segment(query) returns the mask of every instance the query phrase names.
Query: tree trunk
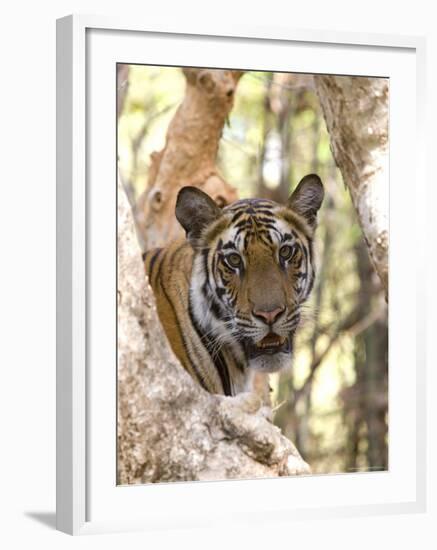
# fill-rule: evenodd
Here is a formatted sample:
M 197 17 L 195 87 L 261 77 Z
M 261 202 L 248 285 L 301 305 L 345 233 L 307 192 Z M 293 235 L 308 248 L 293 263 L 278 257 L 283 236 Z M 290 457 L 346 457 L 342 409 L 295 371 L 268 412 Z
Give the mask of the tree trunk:
M 388 99 L 389 93 L 388 80 L 383 78 L 375 78 L 336 76 L 316 76 L 314 79 L 330 136 L 332 152 L 336 162 L 341 171 L 343 179 L 351 194 L 374 266 L 379 276 L 387 296 L 388 292 L 388 198 L 389 190 L 388 167 Z
M 128 89 L 128 83 L 129 65 L 125 64 L 118 63 L 117 66 L 117 116 L 120 117 L 123 109 Z
M 183 236 L 183 232 L 174 215 L 176 197 L 180 188 L 187 185 L 199 187 L 211 196 L 222 206 L 230 203 L 237 199 L 237 194 L 234 188 L 224 181 L 217 170 L 216 159 L 219 143 L 225 122 L 232 108 L 237 84 L 243 73 L 239 71 L 217 70 L 187 68 L 183 70 L 187 83 L 185 96 L 168 129 L 165 146 L 162 151 L 153 153 L 147 188 L 140 198 L 137 207 L 136 218 L 143 240 L 144 249 L 165 245 L 176 238 Z
M 160 325 L 152 292 L 146 281 L 131 211 L 125 192 L 119 182 L 118 189 L 118 484 L 172 481 L 267 477 L 309 473 L 308 467 L 292 444 L 267 419 L 258 397 L 253 394 L 241 394 L 235 398 L 208 394 L 195 383 L 174 357 Z

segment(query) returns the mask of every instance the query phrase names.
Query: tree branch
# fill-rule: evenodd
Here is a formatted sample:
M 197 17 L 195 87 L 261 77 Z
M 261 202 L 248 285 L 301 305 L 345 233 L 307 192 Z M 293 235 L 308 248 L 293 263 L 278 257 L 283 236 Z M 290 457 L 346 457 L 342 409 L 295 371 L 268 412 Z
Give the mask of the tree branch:
M 162 151 L 153 153 L 147 188 L 139 199 L 136 218 L 146 249 L 164 245 L 176 238 L 183 236 L 183 232 L 174 215 L 174 210 L 177 193 L 184 186 L 189 185 L 199 187 L 209 194 L 222 205 L 228 204 L 238 198 L 234 188 L 222 179 L 216 167 L 216 158 L 223 127 L 232 107 L 238 82 L 243 73 L 238 71 L 186 68 L 183 70 L 186 80 L 186 92 L 184 98 L 168 128 L 165 147 Z

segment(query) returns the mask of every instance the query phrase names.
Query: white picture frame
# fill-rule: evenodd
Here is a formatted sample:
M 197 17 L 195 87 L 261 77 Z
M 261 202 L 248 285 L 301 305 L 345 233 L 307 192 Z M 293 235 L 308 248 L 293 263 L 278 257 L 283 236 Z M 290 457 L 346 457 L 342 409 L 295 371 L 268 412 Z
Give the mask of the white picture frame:
M 325 32 L 305 30 L 261 28 L 197 28 L 195 24 L 182 28 L 169 23 L 161 26 L 124 19 L 74 15 L 58 20 L 57 29 L 57 529 L 72 534 L 164 527 L 209 525 L 220 518 L 189 512 L 182 516 L 165 506 L 170 500 L 187 499 L 187 490 L 204 499 L 210 494 L 223 498 L 224 486 L 229 493 L 229 483 L 175 484 L 122 488 L 114 498 L 120 501 L 125 510 L 129 500 L 140 510 L 149 499 L 148 514 L 141 513 L 120 518 L 108 509 L 95 520 L 90 513 L 90 487 L 93 482 L 93 460 L 89 424 L 89 414 L 96 396 L 90 392 L 90 361 L 92 341 L 88 330 L 90 302 L 93 298 L 90 280 L 89 231 L 96 213 L 90 208 L 92 191 L 89 184 L 92 173 L 87 142 L 87 122 L 92 104 L 89 95 L 90 50 L 102 47 L 90 39 L 94 30 L 106 35 L 105 41 L 112 41 L 111 33 L 130 33 L 134 41 L 147 36 L 160 41 L 183 38 L 187 40 L 220 39 L 222 44 L 257 44 L 259 48 L 292 45 L 314 45 L 319 48 L 359 48 L 365 51 L 392 51 L 414 57 L 415 79 L 413 84 L 416 100 L 409 108 L 414 110 L 414 128 L 417 155 L 414 164 L 415 193 L 426 193 L 424 171 L 424 117 L 422 96 L 425 76 L 425 40 L 420 37 Z M 260 499 L 250 499 L 250 491 L 261 487 L 267 496 L 277 491 L 277 486 L 268 483 L 296 481 L 315 491 L 315 485 L 326 484 L 325 490 L 335 490 L 336 485 L 345 484 L 340 476 L 293 480 L 266 480 L 233 482 L 233 500 L 246 493 L 253 504 L 240 515 L 230 508 L 222 513 L 230 521 L 265 519 L 307 518 L 424 511 L 426 499 L 425 429 L 426 425 L 425 384 L 425 300 L 422 288 L 418 283 L 414 299 L 407 307 L 415 309 L 415 409 L 411 429 L 415 442 L 409 441 L 411 455 L 409 465 L 411 482 L 403 497 L 394 494 L 384 502 L 369 500 L 352 504 L 333 503 L 332 507 L 322 501 L 314 507 L 278 503 L 274 509 Z M 417 274 L 423 276 L 426 266 L 420 244 L 416 260 Z M 395 399 L 403 387 L 401 383 L 390 387 L 390 400 Z M 108 177 L 115 178 L 114 157 L 108 160 Z M 112 138 L 115 151 L 115 132 L 106 145 L 102 144 L 102 151 L 109 152 Z M 167 51 L 166 60 L 173 55 L 175 65 L 181 64 L 172 51 Z M 397 231 L 399 217 L 395 216 L 390 231 Z M 128 46 L 119 62 L 136 61 L 127 57 Z M 424 221 L 416 214 L 416 232 Z M 102 380 L 102 392 L 112 384 L 109 378 L 106 385 Z M 110 400 L 101 405 L 111 410 Z M 107 105 L 111 104 L 114 96 L 108 96 Z M 155 62 L 164 64 L 162 55 Z M 399 202 L 398 209 L 405 207 L 405 202 Z M 115 411 L 110 422 L 115 422 Z M 112 499 L 105 494 L 104 500 Z

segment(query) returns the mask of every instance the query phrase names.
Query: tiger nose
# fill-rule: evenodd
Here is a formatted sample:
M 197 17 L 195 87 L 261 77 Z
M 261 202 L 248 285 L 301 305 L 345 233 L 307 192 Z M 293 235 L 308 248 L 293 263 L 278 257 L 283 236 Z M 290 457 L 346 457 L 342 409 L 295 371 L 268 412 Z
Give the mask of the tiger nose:
M 257 317 L 262 319 L 262 321 L 271 326 L 285 309 L 284 305 L 280 307 L 277 307 L 269 311 L 255 310 L 253 310 L 253 314 Z

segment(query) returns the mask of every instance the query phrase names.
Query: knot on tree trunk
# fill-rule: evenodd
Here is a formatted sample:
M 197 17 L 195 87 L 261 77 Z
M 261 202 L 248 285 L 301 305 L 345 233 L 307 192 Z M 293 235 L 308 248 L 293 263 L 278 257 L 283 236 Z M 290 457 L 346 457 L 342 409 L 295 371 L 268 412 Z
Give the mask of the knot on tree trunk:
M 248 456 L 261 463 L 273 468 L 278 475 L 302 474 L 310 473 L 309 467 L 302 459 L 293 444 L 282 435 L 280 429 L 271 423 L 271 409 L 262 405 L 259 395 L 248 393 L 231 398 L 221 398 L 219 412 L 222 428 L 229 437 L 237 442 L 242 451 Z M 288 465 L 292 465 L 293 471 L 289 470 Z

